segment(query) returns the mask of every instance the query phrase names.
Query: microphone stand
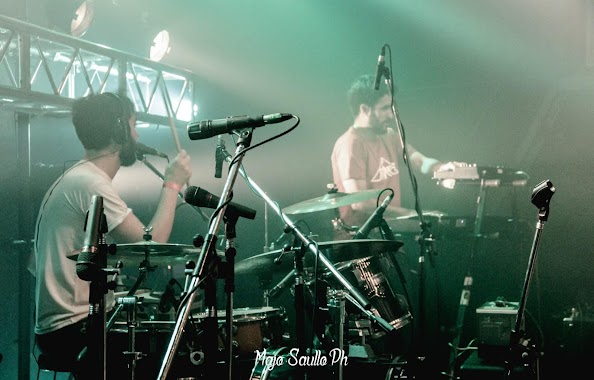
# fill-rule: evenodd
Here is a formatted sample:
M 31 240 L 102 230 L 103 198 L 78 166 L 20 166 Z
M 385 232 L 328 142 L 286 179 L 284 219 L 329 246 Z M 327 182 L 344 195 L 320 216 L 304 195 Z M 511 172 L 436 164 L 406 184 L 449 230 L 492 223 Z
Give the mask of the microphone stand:
M 225 344 L 227 352 L 227 361 L 228 379 L 233 380 L 233 375 L 234 360 L 233 351 L 233 338 L 234 326 L 232 313 L 234 308 L 233 300 L 233 296 L 235 289 L 235 260 L 236 252 L 235 243 L 236 233 L 235 226 L 239 217 L 232 207 L 224 214 L 225 226 L 225 238 L 226 242 L 225 255 L 226 260 L 224 268 L 225 282 L 224 290 L 226 294 L 226 316 L 225 335 L 226 339 Z
M 529 262 L 523 287 L 521 299 L 516 317 L 514 328 L 511 332 L 509 345 L 508 356 L 506 360 L 505 379 L 510 379 L 514 364 L 518 362 L 518 358 L 523 359 L 534 357 L 538 363 L 538 352 L 532 352 L 524 333 L 522 327 L 529 286 L 535 263 L 545 222 L 548 221 L 550 201 L 556 190 L 552 183 L 547 179 L 535 187 L 531 196 L 533 204 L 539 208 L 538 220 L 529 259 Z M 538 379 L 538 365 L 536 367 L 537 372 L 536 377 Z
M 404 137 L 405 136 L 403 125 L 400 120 L 399 114 L 394 101 L 394 89 L 389 68 L 385 66 L 382 74 L 385 78 L 385 83 L 388 87 L 390 91 L 392 99 L 391 106 L 399 136 L 404 160 L 413 189 L 413 193 L 415 198 L 415 210 L 418 216 L 420 222 L 421 232 L 418 242 L 420 246 L 418 264 L 419 262 L 419 270 L 418 319 L 420 323 L 418 327 L 417 343 L 415 357 L 420 357 L 424 356 L 425 347 L 425 325 L 426 321 L 425 310 L 425 279 L 426 275 L 425 270 L 425 254 L 428 254 L 431 262 L 435 253 L 433 243 L 435 239 L 430 230 L 430 224 L 424 220 L 416 179 L 412 170 L 410 163 L 408 151 Z
M 220 259 L 216 252 L 217 231 L 224 216 L 227 206 L 222 207 L 230 196 L 236 179 L 239 167 L 243 159 L 243 150 L 250 144 L 253 129 L 244 129 L 239 132 L 240 136 L 236 148 L 234 162 L 230 167 L 228 176 L 217 208 L 218 212 L 210 222 L 208 234 L 204 242 L 194 269 L 188 292 L 177 313 L 176 323 L 159 372 L 158 379 L 165 380 L 172 364 L 176 350 L 179 345 L 184 328 L 189 316 L 193 302 L 196 296 L 196 292 L 199 286 L 203 286 L 204 292 L 205 317 L 204 328 L 204 368 L 207 373 L 216 367 L 217 360 L 216 355 L 218 351 L 218 324 L 216 298 L 216 287 L 217 269 Z M 228 340 L 232 342 L 232 335 L 228 335 Z M 231 363 L 229 363 L 229 372 L 231 375 Z M 233 313 L 229 308 L 226 313 Z
M 106 318 L 105 297 L 107 290 L 107 260 L 108 246 L 106 243 L 105 235 L 108 231 L 107 224 L 103 210 L 103 197 L 95 196 L 91 207 L 96 206 L 99 211 L 99 224 L 96 226 L 98 239 L 97 244 L 97 253 L 95 257 L 98 263 L 100 269 L 99 274 L 93 276 L 90 282 L 89 289 L 89 310 L 86 331 L 88 342 L 87 344 L 89 357 L 94 359 L 87 361 L 94 368 L 90 372 L 94 378 L 106 380 L 106 335 L 105 322 Z M 91 229 L 91 211 L 88 213 L 86 227 Z

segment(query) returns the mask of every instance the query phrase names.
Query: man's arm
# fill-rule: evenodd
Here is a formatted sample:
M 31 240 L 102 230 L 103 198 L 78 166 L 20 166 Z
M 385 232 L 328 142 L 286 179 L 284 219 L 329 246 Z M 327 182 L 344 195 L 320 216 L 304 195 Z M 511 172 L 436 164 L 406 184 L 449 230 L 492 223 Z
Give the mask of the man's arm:
M 163 186 L 161 191 L 157 209 L 149 225 L 152 229 L 150 233 L 153 241 L 163 243 L 167 242 L 171 233 L 177 204 L 177 199 L 179 191 L 191 176 L 190 157 L 183 149 L 167 167 L 164 176 L 164 183 L 168 183 L 172 186 Z M 144 225 L 132 212 L 126 216 L 126 218 L 109 233 L 118 243 L 134 243 L 142 240 L 144 233 Z

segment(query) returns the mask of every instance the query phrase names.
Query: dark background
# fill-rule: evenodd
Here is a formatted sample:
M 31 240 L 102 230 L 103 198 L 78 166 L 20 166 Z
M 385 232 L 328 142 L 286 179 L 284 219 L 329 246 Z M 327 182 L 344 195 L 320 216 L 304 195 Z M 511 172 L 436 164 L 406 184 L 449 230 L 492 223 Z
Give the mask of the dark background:
M 591 315 L 593 265 L 591 216 L 592 163 L 593 123 L 594 6 L 591 1 L 514 0 L 336 1 L 276 1 L 272 0 L 230 1 L 97 1 L 96 19 L 84 39 L 145 57 L 155 30 L 170 28 L 174 45 L 164 63 L 192 71 L 198 78 L 196 89 L 199 110 L 196 121 L 237 115 L 285 112 L 299 116 L 300 124 L 293 132 L 248 153 L 243 161 L 246 172 L 281 208 L 324 195 L 331 180 L 330 154 L 335 140 L 351 122 L 345 95 L 351 81 L 362 73 L 373 73 L 381 45 L 389 44 L 388 59 L 397 89 L 396 100 L 408 141 L 424 153 L 444 161 L 455 160 L 487 166 L 502 166 L 525 171 L 530 178 L 526 187 L 491 189 L 487 195 L 486 216 L 516 217 L 517 229 L 510 235 L 481 242 L 472 262 L 469 236 L 453 236 L 438 230 L 436 266 L 428 270 L 430 303 L 442 310 L 444 330 L 450 328 L 455 316 L 464 273 L 471 266 L 475 282 L 465 328 L 464 344 L 475 337 L 474 308 L 499 296 L 519 302 L 539 211 L 529 202 L 532 189 L 543 180 L 550 179 L 557 189 L 542 237 L 528 299 L 528 311 L 542 332 L 538 338 L 553 353 L 565 340 L 561 320 L 577 307 L 585 318 Z M 12 110 L 1 110 L 2 191 L 0 227 L 2 282 L 7 305 L 16 305 L 18 258 L 23 256 L 10 242 L 19 236 L 16 140 Z M 68 117 L 31 116 L 31 202 L 35 217 L 43 192 L 61 172 L 66 161 L 78 159 L 82 153 Z M 241 219 L 237 225 L 237 261 L 262 253 L 282 233 L 283 221 L 269 208 L 266 217 L 264 201 L 251 192 L 243 179 L 237 178 L 233 200 L 258 210 L 255 221 Z M 143 221 L 149 221 L 156 206 L 161 181 L 140 163 L 120 171 L 114 181 L 124 198 Z M 475 216 L 478 187 L 460 186 L 451 191 L 439 187 L 429 178 L 418 178 L 423 209 L 439 209 L 451 215 Z M 185 130 L 179 129 L 181 144 L 192 156 L 193 172 L 191 183 L 219 195 L 227 178 L 214 179 L 214 153 L 217 139 L 190 141 Z M 206 234 L 208 227 L 189 206 L 179 205 L 171 243 L 190 244 L 195 233 Z M 17 341 L 12 306 L 0 311 L 3 326 L 0 345 L 4 357 L 0 373 L 15 371 Z M 1 13 L 51 27 L 44 9 L 65 2 L 29 1 L 26 16 L 22 3 L 3 0 Z M 237 274 L 236 307 L 261 307 L 261 291 L 256 273 Z M 139 131 L 141 141 L 174 157 L 176 148 L 168 126 L 150 126 Z M 304 219 L 304 232 L 311 232 L 325 242 L 333 239 L 327 234 L 332 212 L 292 215 L 294 221 Z M 291 126 L 291 122 L 254 130 L 254 144 Z M 171 273 L 158 271 L 149 286 L 160 290 Z M 402 260 L 414 267 L 418 253 L 413 241 Z M 404 203 L 411 208 L 413 199 L 409 183 L 404 182 Z M 291 306 L 287 293 L 272 306 Z M 163 171 L 166 160 L 150 158 Z M 224 136 L 230 152 L 234 148 L 231 136 Z M 577 339 L 590 340 L 583 329 Z M 184 269 L 174 264 L 176 277 Z

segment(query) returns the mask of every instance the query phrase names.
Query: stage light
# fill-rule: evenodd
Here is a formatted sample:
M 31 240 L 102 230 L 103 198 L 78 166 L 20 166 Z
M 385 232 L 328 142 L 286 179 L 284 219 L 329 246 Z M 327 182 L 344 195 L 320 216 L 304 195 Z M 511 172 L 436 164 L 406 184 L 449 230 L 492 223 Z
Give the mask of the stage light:
M 46 4 L 46 15 L 49 28 L 78 37 L 81 37 L 89 28 L 93 20 L 94 14 L 94 1 L 68 0 L 55 0 Z
M 75 18 L 72 19 L 71 26 L 70 30 L 72 35 L 76 37 L 82 37 L 90 27 L 92 23 L 94 15 L 94 5 L 93 1 L 84 1 L 77 9 L 75 13 Z
M 152 60 L 158 62 L 162 60 L 170 51 L 171 47 L 170 44 L 170 33 L 166 30 L 161 30 L 155 37 L 150 48 L 149 57 Z

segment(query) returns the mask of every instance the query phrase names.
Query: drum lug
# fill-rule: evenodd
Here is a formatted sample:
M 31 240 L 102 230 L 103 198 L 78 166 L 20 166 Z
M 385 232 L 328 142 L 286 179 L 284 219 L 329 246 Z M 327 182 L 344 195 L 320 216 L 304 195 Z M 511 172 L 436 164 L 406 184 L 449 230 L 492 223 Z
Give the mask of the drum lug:
M 189 357 L 191 364 L 196 365 L 202 365 L 204 361 L 204 353 L 201 351 L 192 351 L 191 353 L 190 351 Z

